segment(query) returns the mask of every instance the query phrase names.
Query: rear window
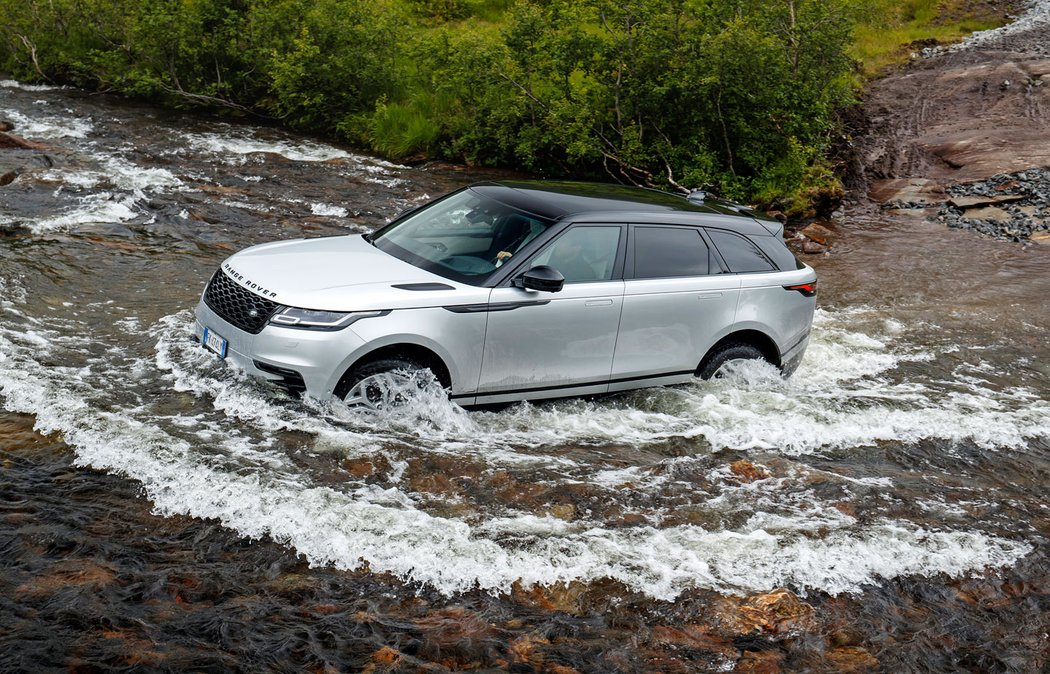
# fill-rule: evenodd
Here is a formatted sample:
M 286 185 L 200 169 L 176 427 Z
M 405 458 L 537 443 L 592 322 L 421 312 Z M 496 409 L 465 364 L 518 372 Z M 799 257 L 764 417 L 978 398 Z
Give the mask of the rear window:
M 743 236 L 723 230 L 708 229 L 708 233 L 721 256 L 732 272 L 740 273 L 774 271 L 776 269 L 757 246 Z
M 635 275 L 636 279 L 677 277 L 705 275 L 709 273 L 709 249 L 697 229 L 686 227 L 639 227 L 634 228 Z

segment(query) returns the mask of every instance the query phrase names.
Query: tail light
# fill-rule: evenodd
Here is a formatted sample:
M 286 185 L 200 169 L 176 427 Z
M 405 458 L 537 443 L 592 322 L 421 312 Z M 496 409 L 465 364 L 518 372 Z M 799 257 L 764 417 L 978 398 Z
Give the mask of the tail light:
M 797 291 L 806 297 L 812 297 L 816 295 L 817 289 L 817 283 L 816 280 L 806 283 L 786 286 L 782 286 L 787 290 L 792 291 Z

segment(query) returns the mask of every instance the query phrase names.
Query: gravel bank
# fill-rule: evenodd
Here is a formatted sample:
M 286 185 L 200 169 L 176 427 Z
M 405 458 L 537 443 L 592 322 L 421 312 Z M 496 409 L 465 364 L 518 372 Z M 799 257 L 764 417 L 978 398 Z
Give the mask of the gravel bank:
M 951 185 L 946 190 L 951 199 L 939 209 L 937 219 L 951 228 L 971 230 L 991 237 L 1019 242 L 1032 239 L 1042 240 L 1041 234 L 1050 233 L 1050 169 L 1032 169 L 1018 173 L 997 175 L 981 182 Z

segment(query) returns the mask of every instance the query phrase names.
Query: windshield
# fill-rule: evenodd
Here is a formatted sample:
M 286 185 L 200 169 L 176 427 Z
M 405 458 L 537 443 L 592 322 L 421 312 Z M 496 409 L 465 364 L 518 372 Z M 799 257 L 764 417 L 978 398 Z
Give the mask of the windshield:
M 553 223 L 514 209 L 506 205 L 480 196 L 465 188 L 425 207 L 378 231 L 371 240 L 380 249 L 414 265 L 448 278 L 476 285 L 481 283 Z

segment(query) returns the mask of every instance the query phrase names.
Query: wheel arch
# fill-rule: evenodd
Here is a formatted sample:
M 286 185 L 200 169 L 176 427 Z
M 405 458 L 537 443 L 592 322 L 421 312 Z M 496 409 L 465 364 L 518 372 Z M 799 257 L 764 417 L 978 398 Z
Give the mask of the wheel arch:
M 724 336 L 711 346 L 700 361 L 696 369 L 698 373 L 713 355 L 726 345 L 732 343 L 740 343 L 753 346 L 759 350 L 767 361 L 778 368 L 782 368 L 780 350 L 773 338 L 764 332 L 751 328 L 737 329 Z
M 451 371 L 442 357 L 433 350 L 420 344 L 407 342 L 401 342 L 378 347 L 362 355 L 345 367 L 333 391 L 335 396 L 341 398 L 345 396 L 350 387 L 350 374 L 358 367 L 374 360 L 399 357 L 411 360 L 430 369 L 435 375 L 441 385 L 446 388 L 451 388 L 452 380 Z

